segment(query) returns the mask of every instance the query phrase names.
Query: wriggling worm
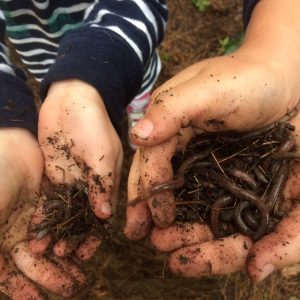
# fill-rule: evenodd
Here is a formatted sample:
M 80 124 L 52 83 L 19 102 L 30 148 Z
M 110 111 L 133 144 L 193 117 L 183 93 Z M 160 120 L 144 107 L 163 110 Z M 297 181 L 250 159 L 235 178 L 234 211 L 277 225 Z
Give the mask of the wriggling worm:
M 255 232 L 251 229 L 248 226 L 245 222 L 243 218 L 243 211 L 250 206 L 249 202 L 243 201 L 240 202 L 236 204 L 234 211 L 234 216 L 235 222 L 238 227 L 242 233 L 247 235 L 251 237 L 254 236 Z
M 139 203 L 145 201 L 150 197 L 154 195 L 158 194 L 164 191 L 172 190 L 180 188 L 184 185 L 185 182 L 184 177 L 180 176 L 181 177 L 175 177 L 167 182 L 163 183 L 153 184 L 155 185 L 151 186 L 149 190 L 142 195 L 144 196 L 139 196 L 134 199 L 127 204 L 127 206 L 134 206 Z
M 275 179 L 273 183 L 273 186 L 267 197 L 267 203 L 269 211 L 272 211 L 274 208 L 281 195 L 285 185 L 288 177 L 289 168 L 288 161 L 284 160 L 280 163 L 281 162 L 276 162 L 273 166 L 273 177 L 275 177 Z M 276 152 L 276 154 L 281 154 L 285 153 L 289 151 L 293 148 L 295 143 L 295 139 L 293 135 L 292 135 L 287 130 L 286 135 L 286 139 L 281 143 Z
M 259 225 L 254 213 L 252 211 L 250 208 L 245 208 L 243 216 L 246 224 L 251 228 L 253 229 L 257 229 L 258 225 Z
M 269 191 L 267 202 L 269 211 L 273 210 L 277 202 L 281 196 L 286 183 L 288 177 L 289 167 L 287 161 L 284 160 L 278 171 L 278 173 L 274 181 L 274 184 L 270 192 Z
M 269 182 L 264 171 L 258 166 L 259 167 L 255 167 L 253 170 L 254 173 L 258 179 L 259 180 L 263 183 L 266 184 L 270 183 Z
M 129 202 L 127 206 L 134 206 L 137 204 L 146 200 L 153 195 L 161 193 L 165 191 L 172 190 L 180 188 L 184 185 L 185 182 L 184 177 L 185 172 L 190 168 L 193 163 L 199 160 L 201 160 L 207 157 L 211 152 L 211 148 L 209 148 L 202 152 L 194 154 L 194 155 L 184 161 L 179 168 L 177 173 L 175 177 L 168 181 L 167 182 L 154 184 L 147 190 L 149 191 L 144 192 L 143 196 L 139 196 Z
M 219 186 L 223 187 L 226 190 L 230 192 L 238 198 L 242 200 L 248 201 L 257 208 L 260 213 L 260 219 L 258 228 L 251 236 L 252 240 L 257 240 L 266 233 L 268 223 L 269 219 L 269 211 L 267 206 L 263 203 L 262 199 L 255 194 L 248 190 L 239 187 L 223 175 L 211 169 L 203 167 L 198 170 L 203 176 L 208 176 L 212 179 L 218 182 Z
M 232 175 L 238 179 L 239 179 L 245 182 L 250 186 L 252 190 L 256 191 L 258 187 L 256 182 L 252 175 L 251 175 L 244 171 L 236 168 L 229 168 L 231 169 L 227 169 L 227 172 Z
M 228 194 L 217 199 L 213 205 L 211 209 L 210 221 L 211 227 L 212 230 L 215 238 L 218 238 L 223 237 L 223 233 L 220 231 L 219 226 L 219 216 L 222 208 L 224 208 L 233 204 L 234 203 L 234 199 L 230 196 Z
M 225 211 L 225 209 L 220 212 L 220 217 L 221 221 L 228 222 L 232 221 L 234 217 L 234 210 L 232 209 L 226 209 Z

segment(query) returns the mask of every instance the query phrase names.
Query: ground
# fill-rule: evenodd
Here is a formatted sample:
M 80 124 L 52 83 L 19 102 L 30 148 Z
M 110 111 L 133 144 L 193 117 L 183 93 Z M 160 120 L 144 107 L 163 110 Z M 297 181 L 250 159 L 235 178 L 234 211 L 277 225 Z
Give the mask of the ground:
M 132 155 L 126 144 L 126 133 L 124 136 L 125 161 L 118 213 L 114 220 L 114 225 L 118 230 L 114 238 L 114 245 L 106 248 L 100 249 L 92 261 L 84 268 L 89 275 L 89 287 L 74 299 L 132 300 L 146 300 L 150 299 L 165 300 L 185 300 L 189 299 L 200 300 L 231 300 L 235 299 L 260 300 L 300 300 L 300 276 L 285 278 L 279 273 L 274 274 L 262 283 L 256 285 L 251 282 L 243 272 L 229 276 L 223 276 L 199 279 L 192 279 L 177 278 L 171 275 L 166 266 L 166 256 L 155 251 L 147 240 L 136 242 L 127 241 L 122 233 L 122 227 L 124 223 L 124 213 L 126 197 L 126 181 Z M 163 65 L 158 85 L 191 64 L 205 58 L 221 54 L 231 45 L 231 41 L 238 40 L 242 31 L 242 0 L 210 0 L 211 5 L 206 8 L 204 12 L 199 12 L 192 3 L 192 0 L 168 0 L 170 15 L 165 39 L 160 49 Z M 52 295 L 50 299 L 61 299 Z

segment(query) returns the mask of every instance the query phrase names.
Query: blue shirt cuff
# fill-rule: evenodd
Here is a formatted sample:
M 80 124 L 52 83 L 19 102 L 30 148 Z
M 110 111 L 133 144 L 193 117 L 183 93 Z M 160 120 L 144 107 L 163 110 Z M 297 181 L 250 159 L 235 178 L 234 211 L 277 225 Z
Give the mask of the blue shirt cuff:
M 60 43 L 56 62 L 49 70 L 41 85 L 41 95 L 42 99 L 46 98 L 48 89 L 52 82 L 68 79 L 80 79 L 94 86 L 102 97 L 111 120 L 118 133 L 121 133 L 122 118 L 123 110 L 130 101 L 138 92 L 142 83 L 143 73 L 143 67 L 142 63 L 132 49 L 126 45 L 118 35 L 111 31 L 104 28 L 96 27 L 92 28 L 82 27 L 67 34 Z
M 16 76 L 0 71 L 0 127 L 14 127 L 23 128 L 28 130 L 35 135 L 37 135 L 37 125 L 38 119 L 37 110 L 32 92 L 23 80 Z

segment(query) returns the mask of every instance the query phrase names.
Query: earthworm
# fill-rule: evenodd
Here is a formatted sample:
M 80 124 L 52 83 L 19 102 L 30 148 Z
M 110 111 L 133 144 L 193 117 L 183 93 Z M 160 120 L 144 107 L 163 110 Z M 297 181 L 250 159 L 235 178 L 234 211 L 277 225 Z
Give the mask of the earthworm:
M 214 180 L 218 182 L 218 184 L 231 193 L 242 200 L 248 201 L 258 209 L 260 213 L 260 220 L 259 225 L 257 231 L 253 233 L 251 237 L 255 240 L 259 239 L 259 238 L 265 234 L 267 227 L 269 218 L 269 214 L 268 207 L 263 203 L 261 198 L 254 194 L 250 191 L 239 187 L 234 183 L 222 175 L 217 172 L 213 170 L 202 167 L 203 168 L 199 168 L 198 172 L 202 174 L 203 176 L 207 176 Z
M 49 227 L 44 227 L 46 228 L 41 229 L 37 234 L 35 238 L 36 240 L 40 240 L 44 238 L 49 232 L 50 231 Z
M 290 152 L 279 152 L 281 153 L 276 153 L 269 157 L 269 159 L 274 160 L 281 160 L 285 159 L 292 160 L 300 160 L 300 153 Z
M 134 206 L 139 203 L 143 201 L 144 201 L 151 196 L 168 190 L 172 190 L 180 188 L 184 185 L 185 182 L 184 177 L 185 172 L 188 170 L 195 161 L 204 159 L 205 158 L 211 153 L 211 149 L 206 149 L 205 151 L 198 153 L 197 153 L 193 155 L 187 159 L 181 164 L 175 177 L 168 181 L 163 183 L 158 183 L 151 186 L 149 190 L 145 192 L 143 196 L 139 196 L 130 202 L 127 206 Z
M 231 196 L 227 195 L 226 195 L 217 199 L 213 205 L 211 209 L 210 220 L 211 228 L 215 237 L 218 238 L 222 237 L 223 235 L 219 228 L 219 217 L 221 209 L 225 207 L 233 204 L 234 200 Z
M 255 234 L 253 230 L 249 228 L 247 224 L 244 221 L 242 213 L 244 210 L 250 206 L 250 203 L 246 201 L 242 201 L 238 203 L 237 203 L 234 210 L 234 216 L 235 222 L 238 227 L 242 233 L 248 235 L 252 237 Z
M 36 224 L 36 228 L 40 230 L 41 230 L 48 226 L 51 222 L 51 220 L 47 219 L 45 219 L 45 220 L 38 224 Z
M 284 160 L 276 175 L 276 177 L 274 181 L 273 186 L 267 197 L 267 202 L 269 211 L 272 211 L 277 202 L 281 195 L 287 180 L 289 171 L 289 167 L 287 161 Z
M 183 162 L 180 166 L 177 172 L 177 177 L 183 176 L 188 169 L 190 168 L 193 163 L 199 160 L 201 160 L 205 158 L 209 155 L 211 154 L 212 148 L 210 148 L 202 152 L 194 154 Z
M 254 173 L 258 179 L 259 180 L 263 183 L 268 184 L 269 181 L 268 180 L 266 177 L 266 176 L 263 170 L 259 168 L 261 167 L 257 166 L 253 169 L 253 171 Z
M 244 212 L 243 216 L 246 224 L 253 229 L 257 229 L 258 225 L 258 222 L 256 218 L 254 213 L 249 209 L 251 208 L 246 208 L 244 211 Z
M 60 209 L 59 208 L 61 209 L 63 207 L 63 203 L 59 200 L 51 200 L 53 201 L 48 201 L 43 204 L 43 211 L 46 215 L 49 211 L 56 209 Z
M 168 181 L 164 183 L 161 183 L 155 184 L 152 186 L 150 188 L 143 196 L 139 196 L 137 197 L 129 203 L 128 202 L 127 206 L 134 206 L 139 203 L 144 201 L 151 196 L 157 194 L 161 193 L 161 192 L 170 190 L 177 189 L 183 186 L 185 182 L 184 177 L 182 176 L 178 177 L 175 177 Z
M 281 163 L 277 162 L 273 164 L 272 169 L 273 177 L 277 176 L 276 177 L 272 188 L 268 195 L 267 199 L 267 203 L 269 211 L 272 211 L 277 202 L 281 195 L 288 177 L 289 168 L 286 160 L 282 160 L 284 161 Z M 280 145 L 276 151 L 276 154 L 280 154 L 285 153 L 289 151 L 293 148 L 295 143 L 295 139 L 293 135 L 288 131 L 286 131 L 286 137 L 285 139 Z
M 185 181 L 183 176 L 179 176 L 172 179 L 167 182 L 158 184 L 154 184 L 150 189 L 150 196 L 156 194 L 169 190 L 177 189 L 182 187 L 184 185 Z
M 278 124 L 279 123 L 275 122 L 271 124 L 259 129 L 250 132 L 246 132 L 242 134 L 244 135 L 235 136 L 237 137 L 231 135 L 231 137 L 229 134 L 225 136 L 225 134 L 222 138 L 223 141 L 230 142 L 236 142 L 243 141 L 249 139 L 251 139 L 260 135 L 266 134 L 266 133 L 275 128 Z
M 239 179 L 245 182 L 250 186 L 252 190 L 256 191 L 258 187 L 253 176 L 242 170 L 234 168 L 229 168 L 231 169 L 227 169 L 227 172 L 232 175 L 238 179 Z
M 234 217 L 234 213 L 233 209 L 225 209 L 220 212 L 220 217 L 221 221 L 228 222 L 232 221 Z
M 276 151 L 276 153 L 278 153 L 287 152 L 291 150 L 295 144 L 295 138 L 287 129 L 286 131 L 286 137 L 284 141 L 280 144 Z

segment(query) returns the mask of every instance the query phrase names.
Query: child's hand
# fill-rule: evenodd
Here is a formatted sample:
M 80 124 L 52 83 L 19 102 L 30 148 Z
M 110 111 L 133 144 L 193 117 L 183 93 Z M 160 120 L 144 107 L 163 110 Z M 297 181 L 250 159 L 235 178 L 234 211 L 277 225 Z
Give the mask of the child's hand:
M 120 173 L 123 153 L 121 144 L 118 136 L 108 116 L 101 97 L 95 88 L 88 84 L 79 80 L 67 80 L 52 84 L 49 90 L 48 95 L 41 109 L 39 119 L 39 140 L 43 154 L 44 154 L 46 174 L 53 183 L 71 183 L 77 180 L 81 180 L 87 183 L 89 190 L 89 197 L 90 203 L 96 215 L 100 218 L 104 219 L 111 216 L 112 200 L 116 198 L 117 189 L 120 178 Z
M 79 80 L 67 80 L 52 84 L 49 90 L 48 95 L 41 109 L 39 119 L 39 140 L 44 157 L 46 174 L 53 183 L 74 183 L 77 179 L 86 183 L 88 187 L 90 204 L 97 217 L 105 219 L 112 215 L 112 203 L 116 200 L 120 177 L 123 154 L 121 143 L 107 113 L 101 97 L 95 88 L 88 84 Z M 75 252 L 80 259 L 88 259 L 100 243 L 98 239 L 92 236 Z M 59 256 L 63 256 L 74 250 L 74 246 L 63 240 L 54 247 L 54 252 Z M 33 248 L 46 250 L 49 239 L 46 239 L 36 242 Z
M 173 177 L 171 162 L 172 155 L 194 134 L 204 131 L 249 130 L 263 126 L 281 118 L 295 107 L 300 97 L 300 84 L 296 84 L 299 80 L 293 77 L 294 70 L 289 71 L 278 67 L 259 58 L 255 58 L 241 49 L 233 55 L 209 59 L 192 66 L 177 75 L 155 91 L 152 97 L 152 102 L 145 116 L 132 131 L 132 138 L 135 143 L 144 146 L 137 152 L 130 172 L 128 184 L 128 197 L 129 201 L 145 191 L 155 183 L 164 183 Z M 127 237 L 134 239 L 142 238 L 148 232 L 150 221 L 150 211 L 155 224 L 159 227 L 165 227 L 171 224 L 175 216 L 175 208 L 172 193 L 168 191 L 148 198 L 148 206 L 144 203 L 129 207 L 127 211 L 127 224 L 125 230 Z M 181 132 L 184 127 L 186 133 Z
M 290 213 L 277 226 L 273 232 L 265 236 L 252 246 L 252 242 L 249 237 L 237 234 L 221 239 L 213 240 L 213 235 L 208 225 L 193 223 L 176 224 L 164 229 L 154 228 L 151 235 L 152 243 L 161 251 L 170 253 L 169 258 L 169 265 L 171 270 L 175 273 L 188 277 L 196 277 L 220 274 L 227 274 L 241 270 L 247 267 L 249 276 L 255 281 L 262 280 L 275 270 L 300 262 L 299 251 L 300 253 L 300 208 L 299 204 L 300 194 L 300 166 L 299 162 L 295 162 L 290 172 L 284 193 L 284 198 L 281 204 L 286 209 L 291 208 Z M 296 142 L 299 149 L 300 141 L 300 114 L 290 122 L 296 126 Z
M 56 263 L 45 258 L 34 255 L 29 249 L 29 239 L 27 231 L 31 220 L 31 217 L 36 207 L 39 194 L 44 165 L 43 157 L 37 142 L 30 133 L 23 129 L 15 128 L 8 128 L 6 129 L 0 129 L 0 171 L 2 175 L 0 183 L 1 196 L 0 215 L 0 243 L 1 247 L 0 262 L 0 290 L 14 300 L 33 299 L 44 299 L 32 282 L 32 281 L 37 283 L 51 292 L 67 297 L 73 295 L 85 281 L 85 277 L 76 266 L 60 260 L 56 258 Z M 32 280 L 28 281 L 27 277 Z
M 297 104 L 299 92 L 294 86 L 279 81 L 280 75 L 262 68 L 263 64 L 255 65 L 255 61 L 245 63 L 244 59 L 225 57 L 210 60 L 190 68 L 167 83 L 176 87 L 169 89 L 165 86 L 155 92 L 152 104 L 145 118 L 147 127 L 149 120 L 155 125 L 151 135 L 143 140 L 135 136 L 137 142 L 144 145 L 148 143 L 153 146 L 142 146 L 135 156 L 131 169 L 128 184 L 128 195 L 129 203 L 137 196 L 148 190 L 151 185 L 168 181 L 174 176 L 170 162 L 174 153 L 181 147 L 197 132 L 203 130 L 219 131 L 231 129 L 238 130 L 251 129 L 264 126 L 283 116 Z M 149 231 L 152 219 L 157 227 L 152 234 L 152 242 L 162 251 L 171 252 L 169 261 L 171 270 L 184 275 L 194 277 L 211 274 L 225 274 L 245 268 L 247 256 L 249 260 L 247 266 L 250 276 L 256 281 L 261 280 L 275 269 L 299 262 L 300 238 L 299 232 L 300 216 L 300 207 L 294 207 L 290 214 L 279 224 L 274 232 L 264 237 L 252 247 L 251 239 L 242 235 L 226 238 L 222 241 L 214 240 L 208 226 L 188 224 L 182 227 L 174 225 L 167 227 L 167 223 L 171 224 L 175 216 L 175 207 L 172 193 L 168 191 L 148 198 L 147 203 L 143 202 L 128 207 L 127 214 L 126 235 L 132 239 L 142 238 Z M 286 187 L 285 196 L 286 203 L 291 199 L 299 199 L 299 165 L 295 164 Z M 299 146 L 300 118 L 299 114 L 292 122 L 296 127 L 296 139 Z M 134 132 L 143 131 L 146 127 L 139 125 Z M 212 78 L 216 77 L 216 69 L 220 70 L 215 83 Z M 174 105 L 170 108 L 172 97 L 174 97 Z M 207 66 L 203 69 L 199 70 L 203 64 Z M 188 127 L 183 130 L 178 130 L 182 127 Z M 160 115 L 160 123 L 156 117 Z

